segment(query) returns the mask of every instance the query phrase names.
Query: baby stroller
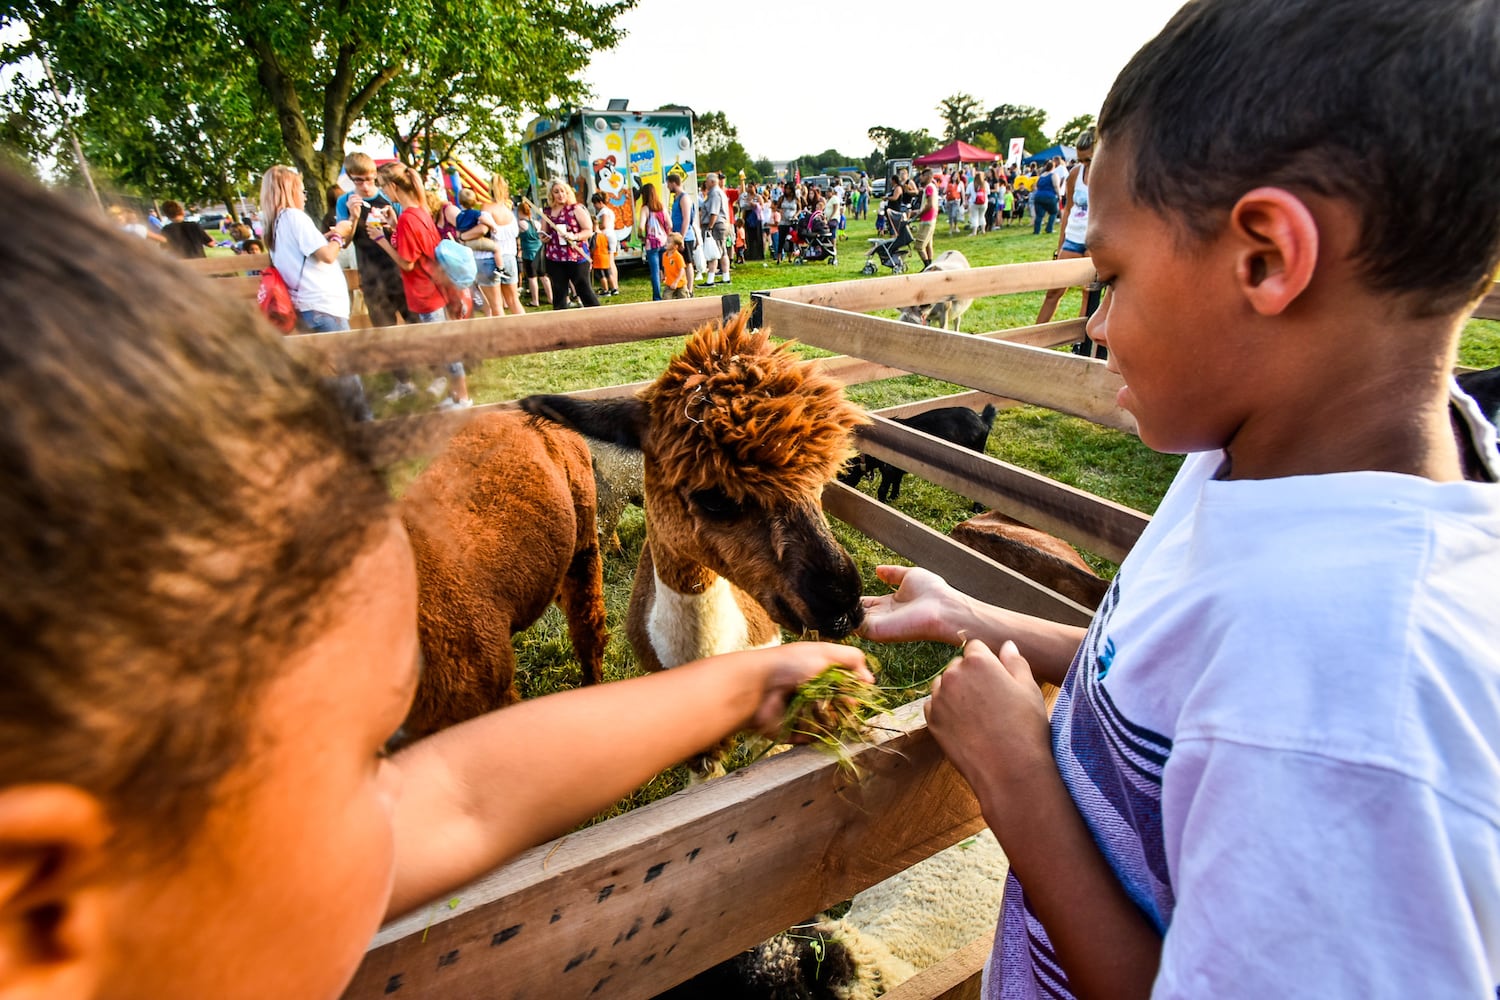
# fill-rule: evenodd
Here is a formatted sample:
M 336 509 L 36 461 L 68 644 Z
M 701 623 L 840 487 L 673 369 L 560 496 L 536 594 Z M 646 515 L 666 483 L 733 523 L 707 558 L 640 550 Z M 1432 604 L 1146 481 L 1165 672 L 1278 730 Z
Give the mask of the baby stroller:
M 796 257 L 796 263 L 804 263 L 825 260 L 832 265 L 837 264 L 837 247 L 836 234 L 829 226 L 822 211 L 801 212 L 793 232 Z
M 887 230 L 895 235 L 889 238 L 872 238 L 867 241 L 871 244 L 862 272 L 866 276 L 875 275 L 878 270 L 877 261 L 890 269 L 893 274 L 903 273 L 906 268 L 905 259 L 914 240 L 904 213 L 892 207 L 888 207 L 881 214 Z

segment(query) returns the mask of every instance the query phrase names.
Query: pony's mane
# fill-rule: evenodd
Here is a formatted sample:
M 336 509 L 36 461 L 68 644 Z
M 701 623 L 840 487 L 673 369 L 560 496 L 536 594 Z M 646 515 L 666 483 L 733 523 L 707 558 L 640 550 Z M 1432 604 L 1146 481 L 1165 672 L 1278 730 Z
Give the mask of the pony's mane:
M 772 347 L 767 330 L 747 331 L 747 314 L 742 312 L 727 324 L 708 324 L 695 331 L 664 373 L 642 396 L 651 410 L 651 456 L 669 479 L 693 491 L 716 487 L 735 500 L 817 492 L 833 478 L 852 454 L 851 430 L 869 421 L 862 410 L 845 400 L 840 384 L 791 351 L 789 343 Z

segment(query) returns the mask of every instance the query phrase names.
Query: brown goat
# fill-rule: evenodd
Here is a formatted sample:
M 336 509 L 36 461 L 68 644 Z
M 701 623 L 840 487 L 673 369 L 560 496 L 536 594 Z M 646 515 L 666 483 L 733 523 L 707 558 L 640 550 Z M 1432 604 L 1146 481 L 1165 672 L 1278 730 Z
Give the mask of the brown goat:
M 815 630 L 827 639 L 849 634 L 861 621 L 861 582 L 852 560 L 832 537 L 821 508 L 821 493 L 851 454 L 851 429 L 868 418 L 844 399 L 839 384 L 784 347 L 772 347 L 766 331 L 748 331 L 744 313 L 729 323 L 700 327 L 653 385 L 630 400 L 589 401 L 563 396 L 532 396 L 520 401 L 525 411 L 561 422 L 587 435 L 641 450 L 647 535 L 632 591 L 627 632 L 640 666 L 652 670 L 669 668 L 704 656 L 779 642 L 778 624 L 797 634 Z
M 606 635 L 601 556 L 595 523 L 595 484 L 588 447 L 577 433 L 509 411 L 478 416 L 453 437 L 445 451 L 415 480 L 402 499 L 401 512 L 415 553 L 419 590 L 418 626 L 425 667 L 404 732 L 412 739 L 519 700 L 512 636 L 535 622 L 555 599 L 566 615 L 569 634 L 586 684 L 600 682 Z

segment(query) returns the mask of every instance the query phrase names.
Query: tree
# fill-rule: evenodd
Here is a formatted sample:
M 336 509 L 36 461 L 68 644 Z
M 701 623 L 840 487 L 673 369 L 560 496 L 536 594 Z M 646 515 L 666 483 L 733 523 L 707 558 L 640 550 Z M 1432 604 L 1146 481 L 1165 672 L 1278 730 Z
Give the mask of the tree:
M 89 109 L 112 103 L 109 74 L 126 75 L 135 86 L 150 89 L 174 78 L 197 93 L 226 74 L 226 63 L 241 64 L 253 75 L 255 89 L 275 123 L 288 158 L 302 171 L 310 212 L 319 218 L 331 204 L 347 141 L 377 113 L 411 133 L 417 123 L 453 136 L 473 135 L 486 115 L 507 122 L 525 108 L 539 108 L 552 98 L 578 94 L 576 76 L 594 51 L 614 43 L 613 21 L 636 0 L 529 0 L 524 4 L 500 0 L 375 0 L 128 0 L 88 7 L 71 0 L 29 0 L 11 15 L 29 28 L 30 39 L 0 48 L 0 58 L 10 64 L 45 43 L 69 89 Z M 133 38 L 133 57 L 118 48 L 104 64 L 91 52 L 97 28 L 124 24 Z
M 937 145 L 937 140 L 925 129 L 906 131 L 886 126 L 874 126 L 867 130 L 867 135 L 876 145 L 876 152 L 880 160 L 919 156 L 932 151 Z
M 742 144 L 736 139 L 730 139 L 706 155 L 700 147 L 698 151 L 698 162 L 700 171 L 719 172 L 730 178 L 736 178 L 741 171 L 745 172 L 747 177 L 756 172 L 752 161 Z
M 980 133 L 974 137 L 973 144 L 977 147 L 992 152 L 1000 152 L 1000 141 L 993 132 L 986 131 Z
M 720 111 L 708 111 L 694 116 L 694 146 L 700 160 L 705 160 L 716 151 L 723 149 L 731 143 L 737 143 L 738 137 L 737 128 L 729 123 L 724 113 Z
M 1076 146 L 1080 137 L 1095 127 L 1095 117 L 1091 114 L 1083 114 L 1075 117 L 1062 126 L 1054 137 L 1054 143 L 1072 146 Z
M 949 142 L 966 138 L 974 133 L 975 128 L 982 116 L 982 105 L 976 98 L 964 93 L 958 93 L 943 99 L 936 108 L 944 124 L 944 141 Z
M 142 6 L 117 8 L 84 5 L 56 28 L 51 45 L 34 34 L 0 48 L 0 59 L 15 64 L 45 52 L 51 59 L 60 88 L 66 91 L 61 110 L 43 76 L 13 69 L 2 99 L 9 138 L 37 164 L 54 158 L 63 177 L 77 168 L 64 129 L 70 123 L 94 171 L 115 186 L 143 193 L 165 193 L 185 201 L 222 200 L 232 213 L 248 174 L 278 159 L 280 145 L 273 120 L 243 66 L 230 62 L 213 75 L 199 79 L 180 72 L 159 72 L 141 61 L 142 40 L 156 37 L 169 23 L 161 8 Z M 217 46 L 195 52 L 186 39 L 181 46 L 191 60 L 221 56 Z M 195 35 L 201 47 L 208 25 L 203 24 Z
M 1002 149 L 1008 149 L 1010 139 L 1017 137 L 1024 138 L 1027 151 L 1035 153 L 1052 145 L 1042 130 L 1042 125 L 1046 118 L 1046 112 L 1037 108 L 1026 106 L 1000 105 L 991 110 L 986 118 L 976 128 L 993 133 L 1000 141 Z

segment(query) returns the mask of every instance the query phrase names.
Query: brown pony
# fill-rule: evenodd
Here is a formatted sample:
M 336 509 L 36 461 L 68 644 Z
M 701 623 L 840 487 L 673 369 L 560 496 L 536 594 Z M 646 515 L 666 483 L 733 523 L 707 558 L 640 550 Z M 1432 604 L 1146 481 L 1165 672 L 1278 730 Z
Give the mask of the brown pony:
M 419 590 L 418 626 L 425 667 L 404 732 L 413 739 L 520 699 L 514 683 L 515 659 L 511 636 L 534 623 L 554 599 L 563 610 L 585 684 L 600 682 L 606 640 L 601 557 L 595 524 L 595 485 L 588 449 L 577 433 L 509 411 L 478 416 L 453 437 L 444 453 L 426 468 L 402 498 L 401 511 L 416 559 Z

